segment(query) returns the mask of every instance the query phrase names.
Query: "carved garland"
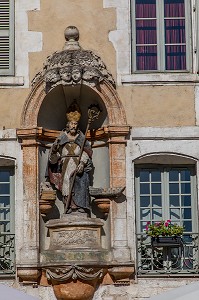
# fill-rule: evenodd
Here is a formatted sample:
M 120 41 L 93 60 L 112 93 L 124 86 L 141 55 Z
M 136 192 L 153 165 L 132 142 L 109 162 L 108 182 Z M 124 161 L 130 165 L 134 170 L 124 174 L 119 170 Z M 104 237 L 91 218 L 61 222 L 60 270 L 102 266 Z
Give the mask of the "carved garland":
M 101 269 L 96 272 L 94 272 L 94 269 L 90 268 L 89 269 L 82 267 L 74 265 L 67 268 L 46 269 L 46 275 L 49 280 L 53 280 L 62 282 L 71 279 L 75 280 L 79 279 L 86 280 L 93 280 L 98 278 L 102 278 L 103 274 L 103 269 Z

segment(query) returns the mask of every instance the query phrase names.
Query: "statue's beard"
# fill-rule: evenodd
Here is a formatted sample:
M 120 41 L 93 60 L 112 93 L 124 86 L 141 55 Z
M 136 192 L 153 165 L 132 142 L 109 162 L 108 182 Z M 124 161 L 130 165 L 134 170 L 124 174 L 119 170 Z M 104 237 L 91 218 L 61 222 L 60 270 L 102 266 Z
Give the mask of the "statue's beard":
M 71 135 L 75 136 L 77 132 L 77 130 L 75 128 L 71 128 L 69 131 Z

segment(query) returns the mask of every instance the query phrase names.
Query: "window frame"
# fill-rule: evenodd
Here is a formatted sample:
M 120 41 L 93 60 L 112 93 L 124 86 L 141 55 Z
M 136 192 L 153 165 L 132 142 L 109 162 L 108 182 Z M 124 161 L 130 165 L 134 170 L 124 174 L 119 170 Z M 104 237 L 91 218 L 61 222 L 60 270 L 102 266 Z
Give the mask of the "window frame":
M 9 68 L 1 68 L 0 71 L 0 77 L 5 76 L 14 76 L 15 70 L 15 36 L 14 32 L 15 28 L 15 4 L 14 0 L 9 0 L 9 28 L 6 33 L 4 31 L 2 34 L 2 36 L 9 36 Z M 1 37 L 1 29 L 0 31 L 0 35 Z
M 9 185 L 10 189 L 9 194 L 9 205 L 10 213 L 9 222 L 10 226 L 9 231 L 0 232 L 1 247 L 0 248 L 0 254 L 1 256 L 4 251 L 7 251 L 8 261 L 9 259 L 11 263 L 10 268 L 6 269 L 5 270 L 0 268 L 0 278 L 2 278 L 6 276 L 10 278 L 10 277 L 14 275 L 16 271 L 15 266 L 15 214 L 15 170 L 14 166 L 0 166 L 0 172 L 3 171 L 9 171 Z M 2 222 L 6 219 L 2 220 L 0 219 Z M 2 267 L 1 264 L 0 267 Z
M 141 234 L 145 233 L 141 231 L 140 222 L 141 221 L 140 214 L 140 203 L 139 199 L 140 195 L 140 182 L 138 174 L 141 169 L 157 169 L 161 170 L 161 181 L 163 185 L 162 198 L 162 213 L 163 219 L 170 219 L 169 216 L 169 207 L 170 207 L 169 203 L 170 202 L 166 203 L 166 199 L 168 198 L 168 185 L 165 189 L 165 184 L 169 184 L 168 176 L 170 168 L 171 169 L 178 169 L 189 168 L 191 172 L 191 203 L 192 219 L 191 217 L 192 223 L 192 233 L 198 233 L 198 218 L 197 195 L 197 189 L 196 182 L 197 184 L 196 171 L 196 167 L 193 165 L 177 165 L 179 164 L 173 165 L 168 165 L 146 164 L 140 164 L 136 165 L 135 166 L 135 186 L 136 208 L 136 230 L 137 234 Z
M 189 0 L 185 0 L 185 24 L 186 46 L 186 70 L 165 70 L 165 46 L 164 23 L 164 0 L 156 0 L 156 8 L 157 14 L 156 12 L 157 24 L 157 70 L 137 70 L 136 63 L 137 65 L 136 58 L 137 58 L 136 51 L 136 23 L 135 6 L 136 0 L 131 0 L 130 5 L 131 3 L 131 59 L 131 73 L 136 73 L 140 74 L 153 73 L 151 74 L 158 73 L 185 73 L 192 72 L 193 66 L 193 60 L 191 55 L 192 51 L 192 31 L 191 24 L 192 22 L 191 3 Z M 163 39 L 160 37 L 164 37 Z

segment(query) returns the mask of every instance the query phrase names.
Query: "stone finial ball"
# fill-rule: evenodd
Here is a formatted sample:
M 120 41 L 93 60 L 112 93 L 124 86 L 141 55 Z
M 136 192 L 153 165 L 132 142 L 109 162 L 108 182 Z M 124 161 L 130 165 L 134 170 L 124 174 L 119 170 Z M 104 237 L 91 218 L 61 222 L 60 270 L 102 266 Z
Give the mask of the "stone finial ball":
M 77 27 L 73 26 L 69 26 L 65 29 L 64 33 L 66 41 L 71 41 L 69 40 L 78 41 L 79 39 L 79 29 L 78 31 Z

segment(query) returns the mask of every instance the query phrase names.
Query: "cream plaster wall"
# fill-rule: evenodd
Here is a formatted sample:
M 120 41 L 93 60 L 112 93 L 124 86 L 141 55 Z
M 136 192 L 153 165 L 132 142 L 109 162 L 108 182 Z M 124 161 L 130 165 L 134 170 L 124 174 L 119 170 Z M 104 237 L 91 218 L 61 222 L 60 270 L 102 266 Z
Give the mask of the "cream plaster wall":
M 65 42 L 63 33 L 65 28 L 70 25 L 74 25 L 78 27 L 80 31 L 80 43 L 84 49 L 89 49 L 99 54 L 116 80 L 116 71 L 118 71 L 116 52 L 112 43 L 109 39 L 109 32 L 114 30 L 121 23 L 116 20 L 116 11 L 114 7 L 103 8 L 103 0 L 87 0 L 81 1 L 75 0 L 71 1 L 67 0 L 41 0 L 37 5 L 37 9 L 28 10 L 28 28 L 29 32 L 37 32 L 42 34 L 42 47 L 39 40 L 35 39 L 36 44 L 34 48 L 39 52 L 29 52 L 29 76 L 28 80 L 32 80 L 36 74 L 42 69 L 43 63 L 48 55 L 57 50 L 61 50 Z M 195 125 L 194 90 L 194 85 L 176 86 L 168 85 L 157 86 L 127 85 L 121 86 L 118 87 L 118 92 L 126 111 L 128 123 L 133 126 L 182 126 Z M 0 103 L 1 107 L 0 114 L 0 127 L 13 128 L 19 127 L 20 123 L 20 117 L 25 100 L 30 90 L 29 88 L 11 87 L 0 88 Z M 124 50 L 124 57 L 126 55 Z
M 108 39 L 108 35 L 109 31 L 115 28 L 115 16 L 114 9 L 103 9 L 103 0 L 86 0 L 82 1 L 76 0 L 71 1 L 69 0 L 41 0 L 41 9 L 37 12 L 29 12 L 29 30 L 41 31 L 43 35 L 43 52 L 30 54 L 30 63 L 33 62 L 30 72 L 30 77 L 33 78 L 36 72 L 40 70 L 44 61 L 48 55 L 57 50 L 62 50 L 65 41 L 64 36 L 64 31 L 67 26 L 72 25 L 76 26 L 80 32 L 80 45 L 85 49 L 89 49 L 100 55 L 103 61 L 107 64 L 108 68 L 113 74 L 115 78 L 115 51 L 111 43 Z
M 194 86 L 129 86 L 127 87 L 119 87 L 118 91 L 126 112 L 127 118 L 127 122 L 134 127 L 141 126 L 157 127 L 180 126 L 190 126 L 195 125 Z

